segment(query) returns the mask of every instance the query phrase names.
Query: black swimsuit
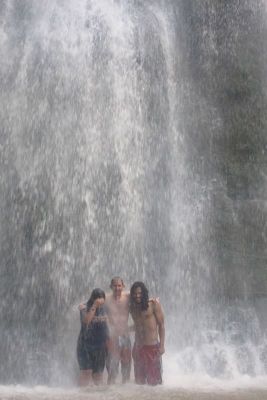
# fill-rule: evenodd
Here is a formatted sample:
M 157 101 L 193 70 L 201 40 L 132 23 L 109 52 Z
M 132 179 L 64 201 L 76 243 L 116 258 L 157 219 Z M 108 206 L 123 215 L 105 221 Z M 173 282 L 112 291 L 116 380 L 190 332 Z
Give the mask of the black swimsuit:
M 86 313 L 86 310 L 82 310 L 80 313 L 81 323 L 81 329 L 77 345 L 77 356 L 79 365 L 81 370 L 92 369 L 94 373 L 98 373 L 103 372 L 105 366 L 106 354 L 106 343 L 109 336 L 108 332 L 107 319 L 107 315 L 106 311 L 105 306 L 97 308 L 97 309 L 94 317 L 88 326 L 82 322 L 84 314 Z

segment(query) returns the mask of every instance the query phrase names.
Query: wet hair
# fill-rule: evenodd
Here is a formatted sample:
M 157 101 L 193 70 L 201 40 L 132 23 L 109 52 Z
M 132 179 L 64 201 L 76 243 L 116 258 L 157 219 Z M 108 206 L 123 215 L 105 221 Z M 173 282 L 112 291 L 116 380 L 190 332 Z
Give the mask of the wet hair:
M 140 288 L 141 290 L 141 309 L 142 311 L 147 310 L 148 306 L 149 297 L 148 292 L 148 290 L 143 282 L 137 281 L 132 286 L 130 290 L 130 310 L 131 310 L 136 307 L 136 303 L 134 299 L 134 293 L 137 288 Z
M 117 280 L 121 281 L 121 282 L 124 287 L 124 284 L 123 279 L 119 276 L 115 276 L 111 279 L 110 286 L 111 289 L 115 281 L 119 281 Z
M 95 288 L 92 292 L 90 297 L 86 305 L 87 305 L 87 312 L 91 308 L 93 304 L 96 299 L 101 298 L 105 299 L 105 293 L 102 289 L 98 288 Z

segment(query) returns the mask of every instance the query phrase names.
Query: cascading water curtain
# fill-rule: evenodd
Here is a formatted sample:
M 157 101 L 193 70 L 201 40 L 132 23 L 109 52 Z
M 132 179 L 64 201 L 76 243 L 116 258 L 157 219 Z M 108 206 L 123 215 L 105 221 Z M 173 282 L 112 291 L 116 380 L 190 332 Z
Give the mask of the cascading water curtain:
M 96 286 L 108 290 L 111 276 L 120 274 L 129 286 L 136 280 L 145 280 L 153 296 L 159 296 L 165 310 L 169 354 L 164 357 L 166 364 L 171 352 L 178 374 L 199 373 L 231 378 L 244 374 L 257 375 L 267 374 L 267 350 L 264 334 L 267 324 L 263 317 L 266 304 L 266 191 L 264 153 L 266 147 L 264 107 L 266 103 L 263 42 L 266 32 L 263 1 L 234 1 L 230 4 L 218 1 L 162 0 L 56 0 L 32 1 L 7 0 L 0 3 L 0 101 L 1 135 L 0 150 L 1 170 L 0 213 L 1 295 L 0 310 L 1 326 L 0 358 L 4 361 L 0 367 L 1 383 L 24 383 L 69 384 L 75 382 L 78 367 L 75 354 L 79 325 L 78 303 L 88 299 L 90 291 Z

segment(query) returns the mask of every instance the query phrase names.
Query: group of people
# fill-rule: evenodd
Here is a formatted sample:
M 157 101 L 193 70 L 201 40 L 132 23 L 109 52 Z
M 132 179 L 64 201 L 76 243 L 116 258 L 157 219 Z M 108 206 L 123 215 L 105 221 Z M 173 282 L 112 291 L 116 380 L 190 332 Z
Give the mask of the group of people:
M 81 328 L 77 345 L 77 356 L 80 369 L 79 386 L 85 386 L 92 384 L 99 384 L 103 382 L 103 372 L 106 366 L 108 377 L 108 384 L 114 384 L 119 372 L 119 366 L 121 367 L 122 383 L 126 383 L 130 379 L 131 365 L 133 358 L 135 382 L 141 384 L 157 385 L 162 383 L 162 375 L 161 356 L 164 352 L 165 331 L 163 311 L 158 299 L 149 299 L 148 290 L 143 282 L 135 282 L 128 293 L 124 291 L 124 283 L 122 277 L 113 277 L 110 284 L 111 293 L 106 296 L 104 290 L 97 288 L 93 290 L 87 303 L 79 305 L 81 324 Z M 130 336 L 130 331 L 134 331 L 134 344 L 132 348 Z M 133 326 L 128 326 L 129 314 L 133 321 Z

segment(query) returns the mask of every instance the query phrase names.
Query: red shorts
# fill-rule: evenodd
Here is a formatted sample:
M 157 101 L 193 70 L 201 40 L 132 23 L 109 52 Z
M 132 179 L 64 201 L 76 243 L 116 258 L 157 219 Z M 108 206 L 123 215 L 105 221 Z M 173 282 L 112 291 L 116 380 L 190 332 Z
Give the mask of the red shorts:
M 144 384 L 146 383 L 150 385 L 156 385 L 162 383 L 162 373 L 161 356 L 159 353 L 159 344 L 151 345 L 145 345 L 140 347 L 135 344 L 133 348 L 132 354 L 134 362 L 134 366 L 135 382 L 138 384 Z

